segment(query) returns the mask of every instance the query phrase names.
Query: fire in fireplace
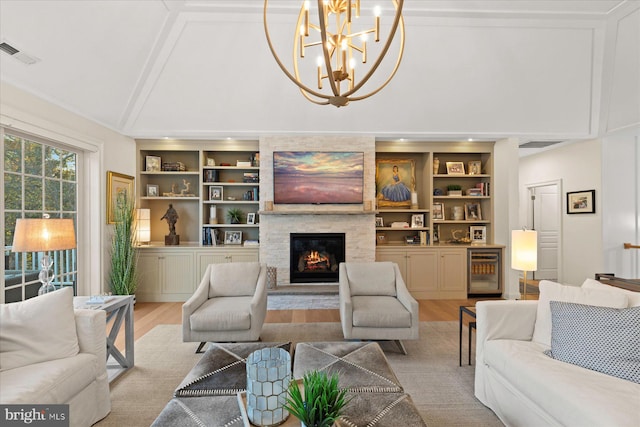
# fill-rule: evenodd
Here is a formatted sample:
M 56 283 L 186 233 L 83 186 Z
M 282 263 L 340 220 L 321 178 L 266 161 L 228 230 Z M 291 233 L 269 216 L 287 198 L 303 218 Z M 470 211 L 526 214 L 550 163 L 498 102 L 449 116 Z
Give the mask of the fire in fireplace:
M 290 233 L 290 283 L 319 282 L 337 282 L 339 277 L 338 270 L 339 263 L 345 261 L 345 233 Z

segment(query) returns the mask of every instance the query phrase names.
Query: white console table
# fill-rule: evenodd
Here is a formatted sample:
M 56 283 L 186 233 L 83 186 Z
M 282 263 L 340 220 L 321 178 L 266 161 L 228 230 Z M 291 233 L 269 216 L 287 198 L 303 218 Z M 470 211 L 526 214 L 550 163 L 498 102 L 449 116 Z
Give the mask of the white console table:
M 107 335 L 107 369 L 110 382 L 124 372 L 134 366 L 134 327 L 133 304 L 133 296 L 109 296 L 107 302 L 100 304 L 88 304 L 89 297 L 85 296 L 74 297 L 74 308 L 79 309 L 98 309 L 106 311 L 106 320 L 107 324 L 113 319 L 113 323 Z M 124 356 L 114 344 L 122 326 L 124 320 L 125 348 Z

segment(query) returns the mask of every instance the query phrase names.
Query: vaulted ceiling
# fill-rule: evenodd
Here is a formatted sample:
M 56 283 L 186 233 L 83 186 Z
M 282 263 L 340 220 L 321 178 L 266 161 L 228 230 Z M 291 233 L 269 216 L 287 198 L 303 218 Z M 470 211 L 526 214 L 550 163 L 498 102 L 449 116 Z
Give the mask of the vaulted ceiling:
M 29 0 L 0 0 L 0 40 L 39 60 L 28 66 L 4 52 L 0 53 L 0 79 L 126 135 L 143 138 L 173 137 L 178 138 L 254 137 L 265 134 L 292 133 L 370 134 L 382 138 L 492 138 L 514 136 L 527 140 L 542 139 L 566 140 L 592 137 L 635 120 L 640 114 L 637 99 L 640 94 L 638 54 L 640 7 L 636 0 L 521 0 L 517 1 L 405 0 L 406 46 L 401 68 L 390 84 L 375 96 L 340 109 L 308 103 L 277 66 L 266 44 L 262 19 L 263 1 L 181 0 Z M 275 45 L 289 45 L 300 1 L 272 1 Z M 287 46 L 281 56 L 286 60 L 291 55 Z

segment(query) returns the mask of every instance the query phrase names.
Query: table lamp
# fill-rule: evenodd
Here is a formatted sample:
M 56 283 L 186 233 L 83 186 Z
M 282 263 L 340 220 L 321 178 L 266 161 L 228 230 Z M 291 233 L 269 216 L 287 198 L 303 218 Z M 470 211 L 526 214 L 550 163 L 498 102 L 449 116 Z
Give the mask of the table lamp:
M 150 232 L 150 209 L 136 209 L 136 239 L 138 244 L 142 244 L 146 245 L 151 241 Z
M 537 231 L 524 229 L 522 230 L 512 230 L 511 266 L 515 270 L 523 271 L 524 282 L 523 286 L 524 290 L 522 299 L 525 300 L 527 291 L 527 271 L 537 271 Z
M 41 262 L 41 271 L 39 275 L 39 279 L 42 284 L 38 292 L 38 296 L 55 290 L 55 286 L 51 282 L 55 276 L 51 268 L 54 260 L 48 255 L 49 251 L 72 249 L 76 247 L 75 231 L 74 224 L 72 219 L 50 219 L 48 214 L 44 214 L 43 218 L 27 219 L 17 219 L 12 248 L 12 252 L 44 252 Z

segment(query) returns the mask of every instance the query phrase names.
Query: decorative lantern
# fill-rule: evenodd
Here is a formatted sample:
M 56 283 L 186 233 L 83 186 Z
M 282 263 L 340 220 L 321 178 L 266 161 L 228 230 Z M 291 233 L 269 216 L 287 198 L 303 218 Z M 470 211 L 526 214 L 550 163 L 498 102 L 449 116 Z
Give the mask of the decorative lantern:
M 246 365 L 247 379 L 247 412 L 249 420 L 252 424 L 260 426 L 271 426 L 281 424 L 288 418 L 289 414 L 285 407 L 288 387 L 291 380 L 291 354 L 282 348 L 265 348 L 251 353 L 247 359 Z

